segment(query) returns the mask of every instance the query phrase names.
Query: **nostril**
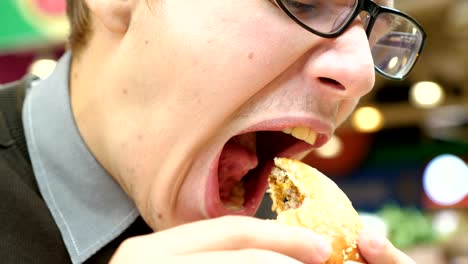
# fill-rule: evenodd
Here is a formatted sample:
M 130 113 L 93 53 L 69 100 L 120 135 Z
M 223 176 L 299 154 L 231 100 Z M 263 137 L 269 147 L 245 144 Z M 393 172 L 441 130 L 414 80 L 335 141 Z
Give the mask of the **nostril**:
M 331 86 L 335 88 L 335 89 L 344 90 L 345 90 L 345 88 L 342 84 L 335 80 L 330 78 L 324 77 L 319 77 L 320 82 L 321 82 L 327 85 L 327 86 Z
M 332 84 L 336 85 L 340 85 L 338 84 L 340 83 L 335 80 L 330 78 L 323 77 L 321 77 L 319 78 L 321 82 Z

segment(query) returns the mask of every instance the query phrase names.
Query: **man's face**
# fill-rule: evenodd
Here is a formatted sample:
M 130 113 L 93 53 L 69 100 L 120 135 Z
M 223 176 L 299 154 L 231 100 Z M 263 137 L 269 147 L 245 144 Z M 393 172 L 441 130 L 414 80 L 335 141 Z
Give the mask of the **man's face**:
M 365 33 L 358 19 L 343 35 L 335 39 L 320 38 L 304 30 L 289 18 L 273 3 L 267 0 L 200 0 L 196 1 L 172 0 L 159 3 L 140 1 L 135 9 L 130 27 L 123 40 L 115 59 L 118 69 L 116 73 L 117 87 L 113 96 L 115 122 L 123 128 L 110 137 L 115 137 L 114 159 L 112 173 L 116 175 L 136 202 L 142 214 L 152 227 L 160 229 L 189 221 L 228 214 L 254 214 L 266 188 L 266 179 L 274 156 L 290 157 L 324 144 L 330 137 L 338 125 L 346 119 L 360 98 L 372 88 L 374 81 L 374 67 Z M 292 130 L 295 137 L 281 131 Z M 307 143 L 297 137 L 308 137 Z

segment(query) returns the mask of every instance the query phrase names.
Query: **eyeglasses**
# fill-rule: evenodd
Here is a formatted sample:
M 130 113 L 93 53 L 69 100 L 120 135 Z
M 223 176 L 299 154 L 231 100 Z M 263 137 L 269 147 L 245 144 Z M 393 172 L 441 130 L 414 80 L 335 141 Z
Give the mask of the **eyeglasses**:
M 390 79 L 400 80 L 405 78 L 409 73 L 415 64 L 424 46 L 426 38 L 426 34 L 421 26 L 412 18 L 406 14 L 394 9 L 381 6 L 370 0 L 275 0 L 277 4 L 288 16 L 305 29 L 319 36 L 327 38 L 335 38 L 342 34 L 352 23 L 359 14 L 364 10 L 367 14 L 362 17 L 364 26 L 368 39 L 376 71 Z

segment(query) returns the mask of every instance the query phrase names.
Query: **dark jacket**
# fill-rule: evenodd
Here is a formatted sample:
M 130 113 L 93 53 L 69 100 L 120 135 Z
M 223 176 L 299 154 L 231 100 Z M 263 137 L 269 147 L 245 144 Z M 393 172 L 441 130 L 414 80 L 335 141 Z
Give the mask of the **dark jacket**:
M 61 263 L 71 263 L 71 261 L 57 226 L 38 189 L 28 152 L 22 124 L 21 115 L 25 90 L 32 78 L 27 77 L 22 80 L 0 87 L 0 263 L 42 263 L 46 264 Z M 126 238 L 152 232 L 140 217 L 123 234 L 102 249 L 85 263 L 107 263 L 119 244 Z

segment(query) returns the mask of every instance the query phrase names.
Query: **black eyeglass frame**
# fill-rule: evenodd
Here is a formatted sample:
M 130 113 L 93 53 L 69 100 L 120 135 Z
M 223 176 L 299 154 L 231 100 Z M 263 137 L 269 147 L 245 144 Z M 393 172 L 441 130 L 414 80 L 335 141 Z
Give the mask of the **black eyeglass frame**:
M 385 77 L 394 80 L 401 80 L 407 77 L 416 63 L 425 45 L 426 39 L 426 33 L 420 24 L 413 18 L 407 14 L 398 10 L 388 7 L 382 6 L 370 0 L 357 0 L 358 2 L 352 14 L 344 24 L 334 32 L 329 33 L 325 33 L 315 30 L 303 22 L 290 12 L 287 7 L 283 4 L 282 0 L 275 0 L 278 6 L 294 21 L 309 32 L 324 38 L 336 38 L 346 31 L 360 13 L 363 11 L 367 12 L 370 17 L 366 30 L 366 35 L 369 37 L 375 22 L 378 16 L 384 13 L 388 13 L 400 16 L 410 21 L 421 32 L 422 38 L 421 46 L 417 52 L 415 60 L 412 67 L 405 75 L 398 77 L 391 76 L 381 70 L 375 66 L 376 71 Z

